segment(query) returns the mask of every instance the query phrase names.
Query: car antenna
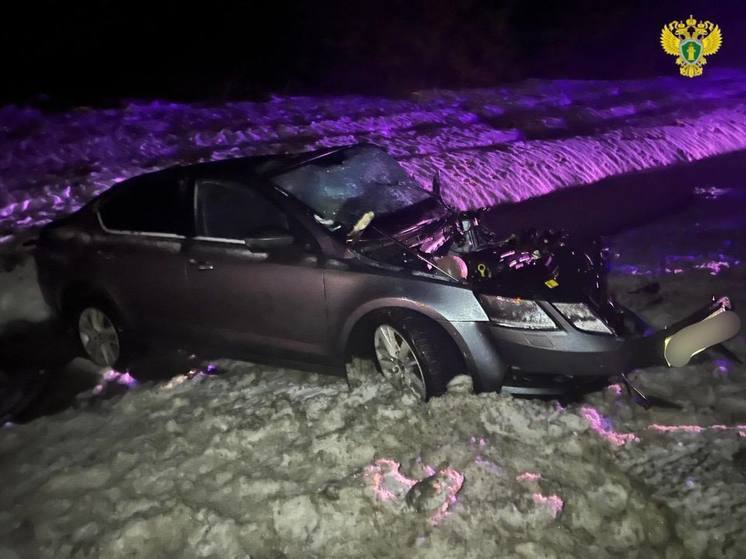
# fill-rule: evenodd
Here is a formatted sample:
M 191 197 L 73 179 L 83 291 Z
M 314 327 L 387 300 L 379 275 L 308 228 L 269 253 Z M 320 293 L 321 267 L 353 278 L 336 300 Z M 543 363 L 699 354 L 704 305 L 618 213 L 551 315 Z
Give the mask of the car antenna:
M 441 194 L 441 184 L 440 173 L 438 169 L 436 169 L 433 175 L 432 180 L 432 195 L 439 199 L 442 203 L 443 202 Z
M 450 211 L 454 211 L 454 209 L 448 204 L 444 201 L 442 194 L 442 182 L 440 172 L 437 168 L 433 174 L 432 181 L 432 189 L 431 194 L 446 208 Z
M 432 196 L 436 198 L 448 211 L 454 213 L 459 213 L 452 206 L 445 202 L 442 195 L 442 182 L 440 172 L 437 168 L 433 174 L 432 181 L 432 185 L 431 192 Z

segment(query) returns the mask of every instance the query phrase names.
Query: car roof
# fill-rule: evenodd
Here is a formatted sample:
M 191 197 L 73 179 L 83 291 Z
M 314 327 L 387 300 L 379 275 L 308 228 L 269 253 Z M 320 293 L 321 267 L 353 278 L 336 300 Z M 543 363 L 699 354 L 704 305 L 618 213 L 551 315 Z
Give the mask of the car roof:
M 253 177 L 270 177 L 327 157 L 336 154 L 342 153 L 348 150 L 364 147 L 370 147 L 383 150 L 374 144 L 364 143 L 353 144 L 298 153 L 252 156 L 236 158 L 186 165 L 178 165 L 134 177 L 125 182 L 153 179 L 176 172 L 185 174 L 194 179 L 206 178 L 232 180 L 243 182 Z
M 186 176 L 194 180 L 205 179 L 225 180 L 236 184 L 248 186 L 255 179 L 264 177 L 268 178 L 324 158 L 350 150 L 366 147 L 386 152 L 382 147 L 370 143 L 362 142 L 360 143 L 296 153 L 250 156 L 185 165 L 176 165 L 159 170 L 137 175 L 115 184 L 90 202 L 95 204 L 104 197 L 108 197 L 137 184 L 155 182 L 153 186 L 157 188 L 158 183 L 170 176 Z

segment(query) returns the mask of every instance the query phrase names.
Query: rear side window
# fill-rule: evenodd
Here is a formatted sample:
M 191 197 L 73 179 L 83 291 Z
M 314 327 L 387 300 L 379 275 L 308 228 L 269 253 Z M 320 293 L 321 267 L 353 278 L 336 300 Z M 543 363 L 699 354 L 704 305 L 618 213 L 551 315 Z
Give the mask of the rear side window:
M 244 186 L 205 181 L 197 184 L 198 234 L 207 237 L 241 240 L 266 233 L 277 231 L 289 231 L 289 225 L 287 215 L 276 205 L 254 189 Z
M 191 214 L 185 203 L 185 187 L 180 184 L 177 177 L 172 175 L 163 177 L 150 178 L 122 187 L 102 203 L 99 210 L 102 222 L 107 229 L 117 231 L 130 232 L 187 235 L 191 232 Z

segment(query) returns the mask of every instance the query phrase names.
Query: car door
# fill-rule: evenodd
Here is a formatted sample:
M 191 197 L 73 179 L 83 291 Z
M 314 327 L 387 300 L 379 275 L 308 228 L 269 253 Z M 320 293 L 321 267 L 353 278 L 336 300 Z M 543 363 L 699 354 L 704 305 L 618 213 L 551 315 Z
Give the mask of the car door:
M 327 329 L 323 272 L 314 241 L 295 219 L 258 189 L 247 185 L 214 180 L 198 180 L 195 185 L 196 235 L 188 248 L 188 275 L 194 311 L 205 339 L 217 345 L 292 358 L 298 356 L 323 358 L 327 348 Z
M 96 213 L 103 232 L 97 237 L 94 276 L 101 289 L 107 293 L 131 324 L 150 337 L 177 338 L 187 329 L 189 322 L 189 291 L 186 273 L 187 260 L 183 252 L 184 241 L 193 231 L 192 212 L 188 204 L 187 186 L 176 173 L 171 171 L 150 175 L 115 188 L 99 202 Z

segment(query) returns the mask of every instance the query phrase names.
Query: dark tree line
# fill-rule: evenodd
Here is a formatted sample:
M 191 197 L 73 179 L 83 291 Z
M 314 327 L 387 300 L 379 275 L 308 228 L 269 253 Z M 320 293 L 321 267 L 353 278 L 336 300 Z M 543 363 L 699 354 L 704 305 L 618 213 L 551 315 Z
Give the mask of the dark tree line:
M 593 0 L 559 1 L 519 0 L 398 0 L 373 2 L 365 0 L 298 2 L 232 1 L 178 2 L 170 0 L 143 2 L 120 0 L 36 0 L 16 4 L 0 18 L 0 53 L 4 75 L 0 102 L 43 102 L 64 104 L 100 103 L 123 97 L 162 97 L 180 99 L 260 98 L 270 93 L 345 93 L 398 94 L 420 88 L 485 86 L 530 77 L 580 77 L 610 79 L 672 72 L 672 63 L 660 50 L 657 37 L 664 22 L 694 14 L 720 23 L 724 30 L 724 49 L 713 62 L 724 65 L 742 65 L 746 6 L 736 0 L 702 1 Z

